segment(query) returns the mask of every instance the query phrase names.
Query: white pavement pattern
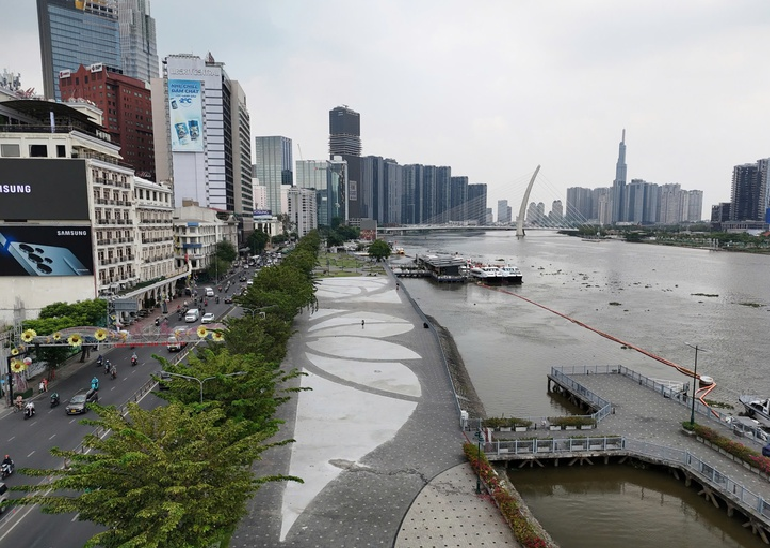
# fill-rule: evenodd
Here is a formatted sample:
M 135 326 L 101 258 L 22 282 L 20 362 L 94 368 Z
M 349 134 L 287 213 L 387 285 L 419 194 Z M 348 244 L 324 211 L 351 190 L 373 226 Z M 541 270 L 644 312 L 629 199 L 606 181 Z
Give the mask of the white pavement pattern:
M 423 319 L 389 277 L 323 279 L 319 284 L 320 311 L 296 317 L 297 334 L 290 342 L 283 368 L 299 368 L 311 374 L 300 382 L 313 391 L 299 393 L 280 408 L 278 417 L 286 422 L 277 439 L 294 438 L 296 443 L 269 449 L 255 467 L 257 475 L 292 474 L 304 479 L 304 484 L 265 484 L 248 504 L 248 513 L 230 540 L 230 548 L 353 548 L 394 545 L 415 500 L 436 475 L 465 462 L 451 382 L 433 332 L 423 327 Z M 418 513 L 434 500 L 447 528 L 440 534 L 455 535 L 475 528 L 474 539 L 500 540 L 500 533 L 486 537 L 489 527 L 499 527 L 502 520 L 475 522 L 476 514 L 462 509 L 456 512 L 450 499 L 437 499 L 425 491 L 425 502 L 415 508 Z M 457 482 L 456 496 L 465 493 L 470 505 L 483 506 L 489 502 L 472 494 L 476 482 Z M 419 515 L 410 521 L 410 535 L 422 525 L 431 537 L 434 524 L 420 522 Z M 441 546 L 445 544 L 413 543 L 411 537 L 398 546 Z

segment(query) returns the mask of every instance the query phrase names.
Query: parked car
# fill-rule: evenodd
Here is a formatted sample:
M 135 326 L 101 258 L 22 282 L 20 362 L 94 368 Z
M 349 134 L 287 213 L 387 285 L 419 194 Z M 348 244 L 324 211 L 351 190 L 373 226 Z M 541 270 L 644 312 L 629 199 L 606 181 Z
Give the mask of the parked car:
M 0 483 L 0 504 L 8 500 L 7 489 L 7 487 L 5 483 Z M 0 514 L 4 511 L 6 507 L 1 505 L 0 506 Z
M 229 295 L 225 297 L 224 302 L 226 304 L 232 304 L 233 300 L 231 295 Z
M 242 276 L 239 278 L 240 282 L 245 282 L 246 280 L 246 276 Z
M 212 313 L 205 313 L 201 319 L 201 324 L 205 324 L 214 322 L 216 316 Z
M 70 399 L 68 404 L 65 409 L 66 414 L 84 414 L 87 410 L 86 403 L 98 402 L 98 392 L 92 389 L 81 389 L 77 394 Z

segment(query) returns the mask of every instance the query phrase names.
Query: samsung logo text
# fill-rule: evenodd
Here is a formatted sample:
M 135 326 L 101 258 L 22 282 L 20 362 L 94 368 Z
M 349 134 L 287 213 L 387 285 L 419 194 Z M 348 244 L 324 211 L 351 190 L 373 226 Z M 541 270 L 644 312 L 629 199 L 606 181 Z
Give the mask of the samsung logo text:
M 86 236 L 88 232 L 84 231 L 78 231 L 74 230 L 70 231 L 66 231 L 60 230 L 61 231 L 57 231 L 57 235 L 60 236 Z
M 0 193 L 24 193 L 28 194 L 32 193 L 32 189 L 31 185 L 0 185 Z

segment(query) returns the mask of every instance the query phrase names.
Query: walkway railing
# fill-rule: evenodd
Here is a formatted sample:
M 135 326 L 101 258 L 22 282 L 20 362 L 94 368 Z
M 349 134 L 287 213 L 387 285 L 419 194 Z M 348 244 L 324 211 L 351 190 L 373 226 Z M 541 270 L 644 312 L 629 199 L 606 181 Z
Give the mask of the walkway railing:
M 612 403 L 594 393 L 578 382 L 568 376 L 568 374 L 574 374 L 578 372 L 574 370 L 582 370 L 585 375 L 585 370 L 591 368 L 585 367 L 571 368 L 563 367 L 564 368 L 551 367 L 551 377 L 568 388 L 573 393 L 592 403 L 598 410 L 589 416 L 596 419 L 597 423 L 612 412 Z
M 719 488 L 722 494 L 753 509 L 766 518 L 770 518 L 770 502 L 764 499 L 692 453 L 664 446 L 622 437 L 589 437 L 585 438 L 539 439 L 488 442 L 483 444 L 485 454 L 493 461 L 497 457 L 507 458 L 508 455 L 557 456 L 565 454 L 587 454 L 599 452 L 607 454 L 623 454 L 656 460 L 666 465 L 678 465 Z

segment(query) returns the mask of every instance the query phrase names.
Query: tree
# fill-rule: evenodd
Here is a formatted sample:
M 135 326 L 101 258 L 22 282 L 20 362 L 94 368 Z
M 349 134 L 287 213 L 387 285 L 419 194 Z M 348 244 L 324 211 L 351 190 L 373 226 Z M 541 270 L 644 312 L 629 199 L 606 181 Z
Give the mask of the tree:
M 68 359 L 72 352 L 72 348 L 68 346 L 44 347 L 41 346 L 35 350 L 36 359 L 47 363 L 49 368 L 48 376 L 50 381 L 54 378 L 55 370 L 63 364 Z
M 291 324 L 268 311 L 267 309 L 264 320 L 258 315 L 248 315 L 242 318 L 231 318 L 227 320 L 227 331 L 225 339 L 225 347 L 233 354 L 252 354 L 263 362 L 274 363 L 280 363 L 286 353 L 287 345 L 292 333 Z
M 327 247 L 336 247 L 344 245 L 344 239 L 336 232 L 331 232 L 327 237 Z
M 231 419 L 248 424 L 247 433 L 261 432 L 270 436 L 277 433 L 280 421 L 274 416 L 279 406 L 290 398 L 288 394 L 310 389 L 298 387 L 286 386 L 289 381 L 305 374 L 295 369 L 288 371 L 280 370 L 279 362 L 270 363 L 260 360 L 253 354 L 233 354 L 224 348 L 217 352 L 211 349 L 203 349 L 196 355 L 190 355 L 188 364 L 171 365 L 165 358 L 156 356 L 163 366 L 163 370 L 203 380 L 208 379 L 202 385 L 192 380 L 176 377 L 164 381 L 169 390 L 158 394 L 164 399 L 201 409 L 222 408 L 223 420 Z M 203 390 L 203 404 L 200 403 L 201 386 Z
M 206 268 L 206 274 L 211 280 L 215 280 L 228 272 L 231 263 L 223 260 L 216 256 L 212 256 L 211 260 L 211 264 Z
M 247 237 L 246 242 L 247 246 L 254 256 L 261 253 L 264 251 L 266 245 L 271 238 L 265 233 L 258 230 L 253 232 Z
M 283 319 L 290 322 L 302 308 L 309 306 L 315 302 L 314 287 L 308 274 L 287 264 L 282 263 L 268 268 L 263 268 L 255 278 L 254 283 L 239 300 L 244 307 L 254 310 L 271 307 L 271 312 Z
M 220 240 L 216 245 L 216 249 L 215 254 L 217 258 L 228 263 L 231 263 L 236 260 L 238 256 L 238 252 L 230 241 L 226 240 Z
M 276 235 L 271 238 L 271 243 L 274 245 L 278 245 L 284 243 L 286 240 L 286 235 L 282 234 L 278 235 Z
M 92 326 L 95 325 L 102 325 L 105 323 L 108 309 L 108 302 L 103 299 L 87 299 L 78 303 L 70 304 L 62 302 L 53 303 L 41 309 L 38 318 L 42 320 L 51 319 L 59 319 L 68 318 L 68 324 L 48 332 L 37 332 L 40 334 L 49 334 L 64 327 L 68 327 L 84 325 Z
M 373 258 L 377 261 L 383 260 L 388 258 L 391 254 L 391 250 L 387 243 L 383 240 L 376 240 L 370 245 L 369 250 L 369 256 Z
M 125 417 L 115 408 L 93 407 L 99 418 L 82 422 L 112 431 L 110 436 L 86 435 L 83 444 L 87 452 L 52 449 L 51 453 L 70 462 L 69 467 L 44 470 L 24 469 L 21 473 L 46 478 L 38 483 L 14 488 L 31 494 L 27 497 L 12 500 L 16 504 L 40 504 L 46 513 L 74 513 L 81 520 L 91 521 L 108 529 L 96 534 L 86 543 L 86 547 L 105 546 L 109 547 L 186 548 L 193 546 L 209 546 L 221 538 L 222 533 L 234 527 L 245 513 L 245 503 L 262 484 L 275 481 L 303 481 L 293 476 L 275 475 L 256 478 L 249 468 L 267 448 L 292 442 L 265 443 L 269 433 L 248 434 L 248 425 L 225 420 L 221 409 L 196 412 L 177 403 L 147 411 L 131 401 Z

